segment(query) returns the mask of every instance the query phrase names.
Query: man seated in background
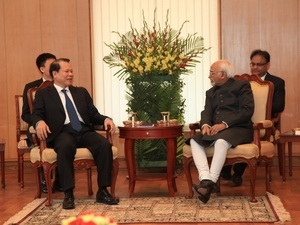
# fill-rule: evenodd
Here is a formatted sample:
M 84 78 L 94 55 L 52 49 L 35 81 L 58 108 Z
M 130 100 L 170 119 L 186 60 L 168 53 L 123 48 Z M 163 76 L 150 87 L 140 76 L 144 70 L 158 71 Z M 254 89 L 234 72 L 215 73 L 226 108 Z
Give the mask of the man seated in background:
M 271 81 L 274 85 L 274 92 L 272 106 L 272 118 L 276 118 L 278 114 L 284 110 L 285 104 L 285 81 L 281 78 L 270 74 L 268 71 L 270 67 L 270 54 L 266 51 L 258 49 L 252 52 L 250 56 L 250 66 L 251 74 L 255 74 L 259 76 L 262 80 Z M 247 163 L 238 163 L 233 166 L 233 175 L 231 175 L 231 171 L 232 165 L 224 166 L 220 175 L 224 180 L 229 180 L 229 184 L 232 186 L 240 186 L 242 183 L 242 176 L 247 166 Z
M 50 76 L 49 69 L 51 64 L 55 59 L 56 61 L 56 56 L 50 53 L 42 53 L 37 57 L 36 61 L 36 65 L 41 74 L 42 75 L 40 79 L 35 80 L 26 84 L 23 91 L 23 98 L 22 115 L 22 119 L 26 122 L 27 122 L 30 127 L 31 125 L 31 115 L 29 106 L 28 102 L 27 93 L 30 88 L 36 87 L 40 86 L 43 82 L 48 80 L 52 81 L 52 77 Z M 33 143 L 32 142 L 28 142 L 29 146 Z
M 52 78 L 49 72 L 50 66 L 52 62 L 56 60 L 56 56 L 50 53 L 42 53 L 37 57 L 36 61 L 36 65 L 41 74 L 42 75 L 40 79 L 35 80 L 26 84 L 23 91 L 23 99 L 22 114 L 21 116 L 24 121 L 28 123 L 29 127 L 32 126 L 30 109 L 29 106 L 28 102 L 27 93 L 29 89 L 34 87 L 38 87 L 45 81 L 52 81 Z M 47 189 L 43 170 L 41 172 L 41 179 L 42 191 L 43 193 L 47 193 Z M 52 187 L 56 190 L 61 190 L 60 183 L 59 185 L 58 179 L 58 175 L 56 171 L 56 179 Z M 31 135 L 28 130 L 28 138 L 26 139 L 27 145 L 27 146 L 31 146 L 33 144 L 32 141 Z

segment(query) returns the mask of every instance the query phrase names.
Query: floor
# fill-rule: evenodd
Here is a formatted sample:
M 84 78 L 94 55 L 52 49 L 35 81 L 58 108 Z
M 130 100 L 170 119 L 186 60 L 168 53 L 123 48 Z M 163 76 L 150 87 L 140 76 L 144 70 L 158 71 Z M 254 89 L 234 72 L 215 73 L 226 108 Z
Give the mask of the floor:
M 9 218 L 18 212 L 28 203 L 33 199 L 35 191 L 35 180 L 33 176 L 31 165 L 29 162 L 26 162 L 25 175 L 25 185 L 24 190 L 20 188 L 17 182 L 17 167 L 16 162 L 6 162 L 6 188 L 1 190 L 0 191 L 0 197 L 1 201 L 0 208 L 1 215 L 0 220 L 0 224 L 2 224 Z M 286 210 L 290 212 L 292 218 L 291 222 L 285 223 L 288 225 L 300 225 L 300 204 L 299 206 L 300 193 L 299 189 L 300 185 L 300 157 L 294 157 L 293 162 L 293 177 L 287 176 L 287 180 L 283 182 L 278 172 L 277 159 L 274 160 L 274 165 L 272 169 L 272 187 L 275 195 L 279 196 Z M 149 196 L 168 196 L 166 181 L 140 181 L 136 183 L 134 197 Z M 248 171 L 246 170 L 243 179 L 243 186 L 233 188 L 227 185 L 226 181 L 221 181 L 221 195 L 248 195 L 249 191 L 249 182 Z M 117 183 L 116 194 L 120 197 L 128 197 L 128 188 L 127 171 L 125 168 L 125 163 L 121 161 Z M 95 196 L 88 196 L 86 185 L 86 175 L 84 171 L 76 171 L 76 181 L 75 198 L 95 198 Z M 264 171 L 263 165 L 259 165 L 257 170 L 256 193 L 257 195 L 261 195 L 265 194 Z M 182 171 L 180 171 L 176 180 L 178 191 L 175 196 L 185 196 L 187 193 L 187 186 L 185 177 Z M 95 171 L 93 171 L 93 188 L 95 193 L 97 191 L 96 182 Z M 193 174 L 194 182 L 197 182 L 197 173 L 196 169 L 193 169 Z M 63 198 L 63 193 L 55 193 L 54 198 Z M 251 223 L 247 223 L 247 225 L 251 225 Z M 237 224 L 244 224 L 242 223 L 234 223 Z

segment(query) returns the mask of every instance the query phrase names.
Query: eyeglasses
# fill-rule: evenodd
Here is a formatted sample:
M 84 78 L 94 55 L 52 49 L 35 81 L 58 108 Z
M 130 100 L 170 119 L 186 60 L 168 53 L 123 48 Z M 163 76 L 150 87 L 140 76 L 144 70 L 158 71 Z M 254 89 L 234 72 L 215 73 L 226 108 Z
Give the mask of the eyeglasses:
M 255 63 L 251 62 L 250 65 L 252 67 L 256 66 L 259 67 L 263 66 L 267 64 L 268 64 L 268 62 L 264 63 Z
M 212 75 L 220 72 L 224 72 L 222 71 L 213 71 L 211 70 L 209 71 L 210 75 Z

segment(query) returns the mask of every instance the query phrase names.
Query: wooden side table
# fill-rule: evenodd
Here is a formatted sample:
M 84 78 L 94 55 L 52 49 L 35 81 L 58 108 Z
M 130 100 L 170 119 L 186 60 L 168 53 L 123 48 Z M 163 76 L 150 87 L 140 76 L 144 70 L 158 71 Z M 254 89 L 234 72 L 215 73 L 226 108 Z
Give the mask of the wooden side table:
M 289 175 L 292 176 L 292 143 L 295 142 L 300 142 L 300 135 L 295 135 L 293 131 L 292 130 L 284 132 L 280 135 L 280 139 L 279 141 L 281 145 L 281 148 L 278 148 L 278 153 L 279 167 L 280 173 L 282 176 L 282 180 L 285 181 L 286 181 L 285 162 L 285 144 L 288 143 L 288 153 L 289 171 Z
M 119 127 L 119 137 L 125 139 L 125 154 L 127 166 L 129 177 L 129 197 L 132 197 L 136 181 L 155 180 L 167 180 L 169 195 L 170 197 L 174 197 L 174 194 L 177 190 L 175 179 L 176 178 L 175 173 L 176 154 L 177 146 L 177 137 L 183 136 L 182 131 L 183 125 L 172 125 L 168 126 L 143 126 L 133 127 L 129 126 L 123 127 Z M 165 139 L 167 147 L 167 175 L 163 174 L 159 177 L 158 174 L 150 174 L 141 176 L 137 175 L 136 170 L 134 144 L 136 139 Z
M 1 139 L 0 140 L 0 153 L 1 169 L 1 183 L 3 190 L 5 187 L 5 153 L 4 155 L 5 151 L 5 140 Z

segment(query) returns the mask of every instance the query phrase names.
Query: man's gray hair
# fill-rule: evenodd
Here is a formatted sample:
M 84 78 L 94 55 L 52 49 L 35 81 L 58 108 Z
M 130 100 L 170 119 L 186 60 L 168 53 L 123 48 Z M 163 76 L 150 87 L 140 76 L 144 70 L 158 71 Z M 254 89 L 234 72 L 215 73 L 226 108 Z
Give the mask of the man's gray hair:
M 220 71 L 224 71 L 227 75 L 228 78 L 230 78 L 234 76 L 235 74 L 234 75 L 235 71 L 234 66 L 227 60 L 219 60 L 220 66 Z

